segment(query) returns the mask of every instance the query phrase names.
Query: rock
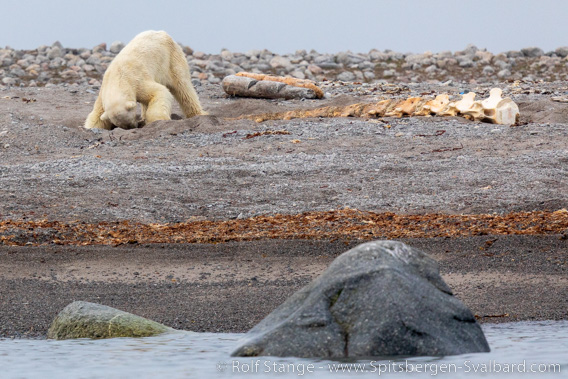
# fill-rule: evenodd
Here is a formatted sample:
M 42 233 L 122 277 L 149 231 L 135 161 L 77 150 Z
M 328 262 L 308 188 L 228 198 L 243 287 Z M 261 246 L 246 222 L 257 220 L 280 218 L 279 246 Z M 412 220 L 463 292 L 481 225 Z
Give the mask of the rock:
M 431 356 L 450 355 L 490 351 L 489 347 L 481 329 L 470 310 L 455 297 L 440 276 L 437 262 L 422 252 L 397 241 L 376 241 L 360 245 L 336 258 L 324 273 L 293 295 L 246 334 L 232 356 L 285 356 L 329 358 L 352 358 L 398 356 Z
M 369 53 L 370 58 L 372 62 L 380 61 L 384 61 L 388 59 L 390 57 L 385 53 L 381 52 L 377 50 L 371 50 Z
M 495 70 L 492 66 L 488 65 L 486 65 L 486 67 L 485 65 L 482 71 L 484 75 L 490 75 L 494 74 Z
M 49 64 L 49 68 L 54 69 L 58 68 L 65 65 L 65 62 L 63 58 L 58 57 L 53 59 L 52 59 Z
M 208 78 L 209 83 L 213 84 L 217 84 L 221 82 L 221 79 L 212 75 Z
M 289 59 L 281 56 L 276 56 L 271 59 L 270 60 L 270 66 L 273 68 L 283 68 L 287 69 L 292 67 L 292 65 Z
M 254 57 L 258 58 L 260 55 L 262 51 L 260 50 L 253 49 L 248 51 L 245 54 L 245 56 L 249 58 Z
M 303 71 L 301 70 L 295 70 L 290 73 L 290 75 L 293 77 L 299 79 L 305 79 L 306 77 Z
M 477 58 L 483 64 L 489 64 L 491 61 L 493 57 L 493 55 L 491 52 L 483 51 L 480 50 L 475 53 L 475 58 Z
M 323 73 L 323 69 L 317 65 L 311 64 L 306 68 L 313 74 L 316 75 Z
M 497 74 L 498 77 L 502 79 L 505 79 L 511 76 L 511 71 L 510 71 L 507 69 L 502 69 L 504 70 L 500 70 Z
M 6 77 L 2 78 L 2 83 L 5 85 L 14 86 L 12 85 L 17 85 L 18 81 L 18 79 L 9 77 Z
M 337 80 L 347 82 L 354 81 L 356 77 L 357 76 L 353 73 L 348 71 L 343 71 L 345 72 L 341 72 L 338 76 L 337 74 Z
M 374 72 L 370 71 L 365 71 L 363 74 L 365 79 L 370 81 L 374 80 L 376 76 L 375 76 Z
M 56 46 L 55 46 L 51 48 L 50 48 L 48 52 L 47 56 L 49 59 L 53 59 L 57 57 L 61 57 L 64 55 L 62 49 Z
M 95 66 L 101 63 L 101 59 L 99 54 L 94 54 L 90 56 L 86 61 L 87 64 Z
M 366 59 L 365 58 L 355 54 L 348 52 L 339 52 L 335 57 L 335 61 L 339 64 L 343 64 L 341 65 L 348 66 L 354 64 L 358 64 L 364 61 Z
M 69 339 L 84 338 L 99 339 L 121 337 L 146 337 L 174 331 L 173 329 L 153 321 L 125 312 L 107 306 L 81 301 L 75 301 L 67 306 L 56 316 L 49 329 L 47 334 L 47 338 L 60 340 Z
M 228 50 L 224 50 L 220 52 L 222 53 L 220 54 L 222 59 L 227 61 L 231 61 L 234 57 L 233 53 Z
M 102 43 L 98 45 L 97 45 L 92 49 L 92 53 L 101 53 L 105 51 L 106 51 L 107 46 L 106 43 Z
M 383 77 L 392 77 L 396 75 L 396 71 L 393 69 L 389 69 L 391 70 L 387 70 L 383 71 Z
M 437 66 L 435 65 L 431 65 L 427 67 L 424 71 L 429 74 L 434 74 L 437 70 Z
M 111 44 L 109 51 L 114 54 L 118 54 L 124 47 L 126 45 L 120 41 L 116 41 Z
M 565 47 L 560 47 L 555 50 L 555 54 L 559 57 L 564 58 L 568 56 L 568 46 L 563 46 Z
M 468 58 L 470 57 L 466 55 L 467 56 L 459 56 L 458 58 L 459 66 L 465 68 L 469 67 L 473 67 L 475 64 L 472 59 Z
M 10 67 L 10 73 L 12 76 L 21 77 L 26 76 L 26 72 L 20 67 L 18 65 L 14 65 Z
M 540 48 L 536 47 L 528 47 L 530 48 L 525 48 L 521 49 L 521 52 L 523 56 L 528 57 L 539 57 L 543 55 L 544 55 L 544 51 Z
M 343 67 L 341 65 L 333 62 L 321 62 L 316 65 L 323 69 L 328 70 L 342 69 L 341 68 Z
M 471 44 L 469 44 L 465 49 L 461 51 L 457 51 L 455 55 L 457 56 L 464 55 L 468 56 L 473 57 L 478 50 L 479 50 L 475 45 Z

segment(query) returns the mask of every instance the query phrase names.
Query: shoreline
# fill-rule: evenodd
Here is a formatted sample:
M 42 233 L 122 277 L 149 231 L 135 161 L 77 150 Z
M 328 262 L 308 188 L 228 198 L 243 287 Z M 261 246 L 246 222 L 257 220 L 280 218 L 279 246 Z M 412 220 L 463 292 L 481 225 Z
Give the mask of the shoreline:
M 73 300 L 85 300 L 110 306 L 148 318 L 174 328 L 200 332 L 246 332 L 293 293 L 314 279 L 340 254 L 357 245 L 358 241 L 261 240 L 248 242 L 232 242 L 220 244 L 150 244 L 135 246 L 78 246 L 0 247 L 0 292 L 3 296 L 0 306 L 0 337 L 43 338 L 50 323 L 60 310 Z M 442 276 L 457 297 L 467 305 L 481 322 L 501 322 L 568 319 L 568 303 L 564 295 L 568 286 L 566 263 L 568 259 L 568 240 L 561 235 L 533 236 L 497 236 L 488 235 L 475 237 L 399 239 L 426 252 L 439 262 Z

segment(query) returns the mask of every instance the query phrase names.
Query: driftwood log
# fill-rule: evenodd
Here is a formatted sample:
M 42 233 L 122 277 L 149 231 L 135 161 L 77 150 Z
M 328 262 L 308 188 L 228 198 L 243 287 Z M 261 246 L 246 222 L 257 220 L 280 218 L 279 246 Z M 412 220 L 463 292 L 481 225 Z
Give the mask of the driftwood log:
M 289 99 L 299 99 L 306 98 L 308 99 L 323 98 L 323 91 L 312 82 L 293 78 L 281 77 L 260 74 L 244 73 L 242 72 L 235 75 L 231 75 L 224 78 L 222 82 L 223 91 L 232 96 L 236 96 L 262 98 L 274 99 L 278 98 Z

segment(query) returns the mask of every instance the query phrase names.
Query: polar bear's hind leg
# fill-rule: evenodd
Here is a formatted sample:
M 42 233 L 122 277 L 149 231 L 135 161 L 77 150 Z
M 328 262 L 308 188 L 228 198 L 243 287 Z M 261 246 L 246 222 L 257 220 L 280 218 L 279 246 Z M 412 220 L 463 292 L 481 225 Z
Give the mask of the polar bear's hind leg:
M 171 81 L 172 81 L 168 87 L 180 106 L 186 117 L 188 118 L 193 116 L 206 114 L 202 108 L 197 94 L 191 81 L 190 70 L 184 55 L 179 46 L 176 46 L 180 51 L 175 50 L 172 54 L 170 65 L 171 77 Z

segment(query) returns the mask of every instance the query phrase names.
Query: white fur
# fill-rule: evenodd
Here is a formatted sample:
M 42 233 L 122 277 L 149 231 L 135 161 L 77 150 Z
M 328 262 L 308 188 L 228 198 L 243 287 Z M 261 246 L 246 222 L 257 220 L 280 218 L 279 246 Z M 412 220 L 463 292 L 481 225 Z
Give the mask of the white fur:
M 137 128 L 136 111 L 136 103 L 140 103 L 142 107 L 142 116 L 147 124 L 157 120 L 170 120 L 172 102 L 174 98 L 178 101 L 186 117 L 204 114 L 197 95 L 191 81 L 189 67 L 180 46 L 164 31 L 146 31 L 138 35 L 129 43 L 123 49 L 110 64 L 104 75 L 100 92 L 93 109 L 85 123 L 85 128 L 91 128 L 112 129 L 113 125 L 124 128 Z

